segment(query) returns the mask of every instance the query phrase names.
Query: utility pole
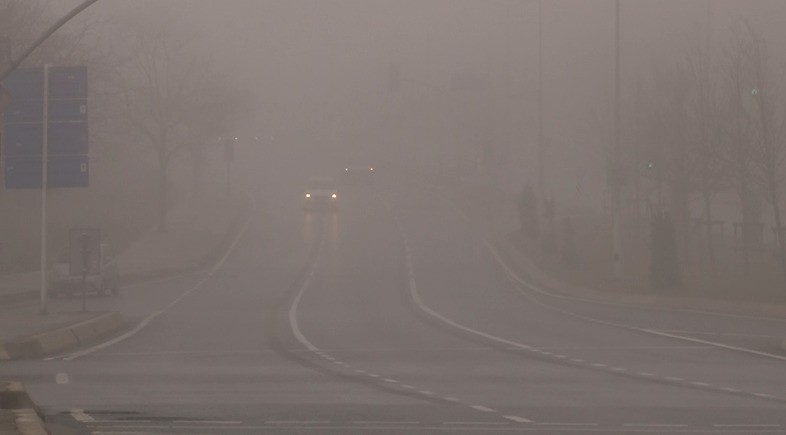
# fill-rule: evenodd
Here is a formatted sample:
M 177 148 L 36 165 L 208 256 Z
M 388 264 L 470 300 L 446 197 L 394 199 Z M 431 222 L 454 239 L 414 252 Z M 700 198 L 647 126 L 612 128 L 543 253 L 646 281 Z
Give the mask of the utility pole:
M 542 0 L 538 0 L 538 5 L 538 140 L 538 188 L 541 201 L 545 200 L 545 191 L 544 172 L 546 147 L 543 130 L 543 55 L 543 23 Z
M 614 139 L 612 161 L 612 172 L 614 172 L 612 182 L 612 267 L 613 275 L 616 279 L 621 277 L 621 191 L 623 179 L 621 158 L 620 135 L 620 0 L 615 0 L 615 55 L 614 100 Z
M 48 165 L 48 129 L 49 107 L 49 65 L 45 64 L 43 70 L 43 126 L 41 180 L 41 222 L 40 275 L 40 314 L 47 314 L 48 295 L 47 282 L 47 225 L 48 221 L 47 212 Z

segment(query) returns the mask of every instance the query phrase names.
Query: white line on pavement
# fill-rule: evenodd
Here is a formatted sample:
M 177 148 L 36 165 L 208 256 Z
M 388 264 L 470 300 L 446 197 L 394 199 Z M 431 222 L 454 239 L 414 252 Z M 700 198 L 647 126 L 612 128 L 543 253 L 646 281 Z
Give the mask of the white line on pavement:
M 325 420 L 267 420 L 264 424 L 273 424 L 277 425 L 282 424 L 304 424 L 308 425 L 313 424 L 328 424 L 332 422 Z
M 669 424 L 647 423 L 629 423 L 621 425 L 624 427 L 628 427 L 651 428 L 678 428 L 689 427 L 685 424 Z
M 729 429 L 738 428 L 779 428 L 782 426 L 779 424 L 714 424 L 713 427 L 720 428 L 725 428 Z
M 219 425 L 223 424 L 230 425 L 237 425 L 242 423 L 242 421 L 238 421 L 234 420 L 233 421 L 227 420 L 174 420 L 173 423 L 176 424 L 212 424 Z
M 459 421 L 446 421 L 441 423 L 444 425 L 459 425 L 476 426 L 489 425 L 496 426 L 505 425 L 508 423 L 500 422 L 479 422 Z
M 355 424 L 362 425 L 367 425 L 365 424 L 372 425 L 418 425 L 421 423 L 417 421 L 389 421 L 379 420 L 377 421 L 373 420 L 357 420 L 352 422 Z
M 692 342 L 725 349 L 762 356 L 779 360 L 786 361 L 786 357 L 765 352 L 720 343 L 711 341 L 698 339 L 651 329 L 616 323 L 602 320 L 577 314 L 570 311 L 555 307 L 540 301 L 535 300 L 539 305 L 575 318 L 600 324 L 666 337 L 679 340 Z M 510 268 L 497 251 L 485 237 L 483 241 L 486 246 L 493 256 L 511 278 L 522 286 L 542 295 L 548 296 L 561 299 L 582 301 L 585 302 L 599 302 L 586 299 L 563 295 L 547 291 L 540 288 L 523 279 Z M 701 312 L 708 314 L 715 314 L 717 313 Z M 774 320 L 769 318 L 759 318 L 763 319 Z M 627 304 L 621 304 L 627 306 Z
M 595 423 L 572 422 L 536 422 L 533 424 L 540 426 L 596 426 L 599 424 Z

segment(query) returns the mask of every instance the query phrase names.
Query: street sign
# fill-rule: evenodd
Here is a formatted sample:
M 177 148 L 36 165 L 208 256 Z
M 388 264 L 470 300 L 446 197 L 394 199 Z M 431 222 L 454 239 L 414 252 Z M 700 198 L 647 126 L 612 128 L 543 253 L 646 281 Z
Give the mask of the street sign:
M 50 99 L 49 108 L 49 123 L 60 122 L 87 122 L 87 99 L 58 100 Z
M 49 89 L 50 99 L 87 99 L 87 71 L 85 67 L 51 67 L 49 73 Z
M 87 187 L 89 183 L 89 163 L 87 155 L 50 155 L 47 164 L 47 184 L 48 188 L 63 187 Z M 37 189 L 41 187 L 41 155 L 35 156 L 6 156 L 5 161 L 5 186 L 9 189 Z
M 16 70 L 3 80 L 3 84 L 16 100 L 43 100 L 43 68 L 38 68 L 21 68 Z
M 13 99 L 3 114 L 4 124 L 5 182 L 6 188 L 41 188 L 41 157 L 44 147 L 44 125 L 47 124 L 47 186 L 51 188 L 60 187 L 86 187 L 89 183 L 88 156 L 88 131 L 87 70 L 85 66 L 72 67 L 50 67 L 48 73 L 48 119 L 44 123 L 44 68 L 28 68 L 16 70 L 4 80 L 3 84 Z
M 73 125 L 64 123 L 49 123 L 49 132 L 48 155 L 77 155 L 88 154 L 88 134 L 87 123 L 78 123 Z M 43 143 L 43 125 L 36 123 L 22 123 L 18 124 L 10 124 L 5 128 L 5 156 L 36 155 L 41 156 Z
M 23 100 L 13 96 L 14 100 L 7 108 L 4 112 L 4 117 L 5 125 L 20 123 L 41 123 L 43 119 L 43 104 L 42 100 Z
M 6 90 L 4 86 L 0 85 L 0 115 L 4 113 L 5 108 L 13 101 L 11 94 Z
M 88 275 L 96 275 L 100 273 L 100 249 L 101 233 L 100 229 L 94 228 L 87 228 L 85 229 L 70 229 L 69 234 L 70 245 L 69 259 L 70 261 L 69 274 L 73 276 L 81 276 L 84 272 Z
M 5 127 L 4 136 L 4 148 L 5 156 L 36 155 L 41 155 L 42 151 L 43 137 L 43 128 L 42 124 L 32 123 L 19 123 L 17 124 L 9 124 Z

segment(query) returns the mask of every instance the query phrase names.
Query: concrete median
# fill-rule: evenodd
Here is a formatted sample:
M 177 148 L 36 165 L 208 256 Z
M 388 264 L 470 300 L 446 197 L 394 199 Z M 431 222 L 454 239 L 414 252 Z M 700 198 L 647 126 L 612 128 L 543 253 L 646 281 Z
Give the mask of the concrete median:
M 108 312 L 93 319 L 70 326 L 70 330 L 81 345 L 87 344 L 95 341 L 119 330 L 124 324 L 123 320 L 118 312 Z
M 118 312 L 107 312 L 96 316 L 91 319 L 75 324 L 38 334 L 9 341 L 0 346 L 0 359 L 26 359 L 40 357 L 72 349 L 93 342 L 116 332 L 124 326 L 124 321 Z

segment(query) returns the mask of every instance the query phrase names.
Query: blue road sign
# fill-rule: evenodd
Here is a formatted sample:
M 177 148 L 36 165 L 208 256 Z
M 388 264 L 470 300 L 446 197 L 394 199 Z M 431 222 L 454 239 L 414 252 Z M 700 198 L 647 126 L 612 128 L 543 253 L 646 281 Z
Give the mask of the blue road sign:
M 88 86 L 86 66 L 72 67 L 49 67 L 48 124 L 48 187 L 83 187 L 88 185 L 89 178 L 88 163 L 88 104 L 87 100 Z M 3 85 L 13 99 L 4 112 L 5 160 L 5 183 L 7 188 L 41 188 L 41 158 L 43 147 L 43 90 L 44 68 L 28 68 L 17 70 L 4 80 Z
M 50 99 L 87 99 L 87 69 L 83 66 L 78 67 L 51 67 L 49 71 L 49 95 Z
M 43 100 L 43 68 L 22 68 L 14 71 L 8 77 L 4 79 L 3 84 L 15 100 Z
M 89 163 L 87 155 L 70 155 L 66 156 L 50 156 L 47 165 L 47 184 L 49 188 L 64 187 L 87 187 L 89 183 Z M 21 156 L 5 157 L 5 187 L 11 189 L 41 188 L 41 155 L 37 156 Z
M 13 100 L 8 106 L 4 112 L 4 120 L 6 125 L 14 123 L 41 123 L 43 118 L 43 100 L 23 100 L 14 98 Z
M 49 122 L 73 122 L 78 121 L 87 123 L 87 99 L 70 99 L 58 100 L 50 99 L 48 108 Z
M 78 122 L 74 123 L 48 123 L 48 140 L 48 153 L 50 156 L 55 155 L 84 155 L 88 154 L 88 124 L 85 122 Z
M 4 138 L 5 156 L 35 155 L 41 155 L 43 142 L 43 128 L 42 124 L 34 123 L 24 123 L 20 124 L 10 124 L 6 125 Z
M 86 123 L 52 123 L 48 124 L 49 132 L 48 155 L 75 155 L 88 153 L 88 129 Z M 11 124 L 5 127 L 5 156 L 41 155 L 43 143 L 43 124 L 29 123 L 23 124 Z

